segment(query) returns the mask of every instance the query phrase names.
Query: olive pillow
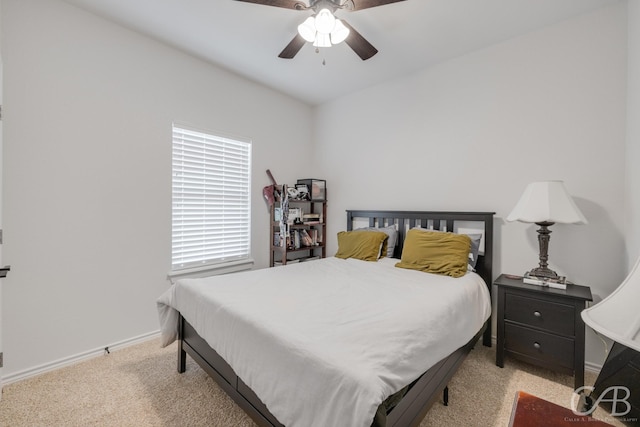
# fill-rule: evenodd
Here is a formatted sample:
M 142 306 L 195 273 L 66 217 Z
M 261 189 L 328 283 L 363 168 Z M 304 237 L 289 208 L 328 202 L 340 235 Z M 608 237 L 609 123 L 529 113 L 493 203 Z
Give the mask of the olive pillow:
M 394 224 L 386 227 L 374 227 L 360 228 L 353 231 L 378 231 L 386 233 L 388 236 L 388 241 L 384 245 L 381 257 L 385 257 L 393 258 L 395 250 L 397 243 L 397 238 L 398 232 Z
M 469 252 L 468 259 L 468 267 L 471 271 L 475 271 L 475 269 L 478 259 L 480 245 L 483 234 L 477 234 L 459 233 L 462 234 L 466 234 L 471 240 L 471 248 Z M 438 230 L 432 230 L 424 228 L 419 227 L 415 227 L 412 229 L 424 231 L 441 232 Z
M 344 259 L 353 258 L 368 261 L 377 261 L 381 254 L 382 249 L 388 239 L 388 235 L 384 232 L 370 231 L 343 231 L 338 233 L 337 237 L 338 241 L 338 251 L 335 255 L 335 257 Z
M 456 234 L 448 232 L 427 231 L 410 229 L 407 234 L 404 244 L 401 261 L 395 265 L 397 267 L 411 269 L 454 277 L 462 277 L 467 271 L 468 256 L 471 246 L 471 239 L 466 235 Z

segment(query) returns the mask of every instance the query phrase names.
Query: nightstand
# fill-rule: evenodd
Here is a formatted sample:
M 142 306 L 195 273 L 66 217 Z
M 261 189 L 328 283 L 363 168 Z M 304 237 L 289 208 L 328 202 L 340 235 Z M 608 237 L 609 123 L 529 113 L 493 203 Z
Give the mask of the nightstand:
M 585 340 L 585 326 L 580 315 L 587 302 L 592 300 L 590 287 L 568 284 L 565 290 L 526 284 L 520 279 L 502 273 L 494 283 L 498 291 L 497 320 L 497 338 L 496 365 L 503 368 L 505 354 L 536 365 L 574 376 L 575 389 L 584 386 Z

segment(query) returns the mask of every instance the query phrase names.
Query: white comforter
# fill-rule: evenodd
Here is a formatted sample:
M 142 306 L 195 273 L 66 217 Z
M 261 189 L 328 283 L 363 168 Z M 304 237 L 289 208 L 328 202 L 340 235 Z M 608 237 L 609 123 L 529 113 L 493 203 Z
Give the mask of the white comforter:
M 410 383 L 440 360 L 469 341 L 490 316 L 490 300 L 486 285 L 478 275 L 470 273 L 459 279 L 393 267 L 397 260 L 385 259 L 375 262 L 328 258 L 320 260 L 274 268 L 206 278 L 180 280 L 158 299 L 158 303 L 164 346 L 175 340 L 178 311 L 227 362 L 279 420 L 289 427 L 370 426 L 377 408 L 387 397 Z

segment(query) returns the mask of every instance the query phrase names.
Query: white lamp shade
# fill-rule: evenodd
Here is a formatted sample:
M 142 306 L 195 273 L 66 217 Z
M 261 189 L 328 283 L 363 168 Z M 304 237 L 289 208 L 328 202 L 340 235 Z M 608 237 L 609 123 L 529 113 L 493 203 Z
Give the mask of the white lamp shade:
M 638 308 L 638 301 L 640 301 L 640 258 L 629 274 L 618 288 L 612 293 L 600 302 L 589 308 L 582 311 L 581 316 L 585 323 L 599 333 L 625 346 L 640 352 L 640 316 Z
M 559 223 L 586 224 L 587 220 L 575 204 L 572 198 L 568 193 L 562 181 L 545 181 L 543 182 L 535 182 L 528 185 L 517 204 L 505 220 L 510 221 L 518 221 L 528 223 L 537 223 L 542 222 Z
M 316 34 L 315 21 L 314 17 L 308 17 L 303 23 L 298 26 L 298 31 L 300 35 L 308 42 L 314 42 Z
M 336 20 L 332 13 L 327 9 L 323 9 L 316 15 L 315 22 L 315 27 L 318 32 L 324 34 L 328 35 L 333 31 L 335 26 Z
M 341 20 L 337 19 L 336 20 L 334 29 L 331 33 L 331 42 L 334 44 L 338 44 L 345 40 L 349 36 L 350 30 L 343 24 Z

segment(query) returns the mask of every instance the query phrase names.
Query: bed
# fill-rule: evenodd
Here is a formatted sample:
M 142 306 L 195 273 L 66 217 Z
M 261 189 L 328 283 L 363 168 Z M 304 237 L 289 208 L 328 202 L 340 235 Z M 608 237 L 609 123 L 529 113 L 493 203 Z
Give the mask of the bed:
M 363 226 L 378 229 L 392 227 L 397 229 L 396 243 L 388 250 L 399 259 L 410 229 L 417 228 L 464 233 L 469 224 L 482 232 L 484 250 L 475 261 L 475 273 L 466 274 L 460 279 L 396 268 L 397 259 L 382 258 L 376 262 L 333 258 L 201 280 L 189 279 L 177 283 L 158 300 L 164 345 L 172 342 L 174 332 L 178 340 L 178 372 L 185 372 L 188 353 L 259 426 L 301 425 L 406 426 L 418 425 L 432 404 L 441 397 L 447 402 L 447 384 L 480 336 L 487 347 L 491 345 L 490 293 L 492 280 L 493 230 L 493 213 L 475 212 L 347 211 L 347 232 Z M 432 276 L 438 299 L 450 294 L 463 302 L 452 305 L 421 296 L 425 286 L 413 282 Z M 410 326 L 405 334 L 395 320 L 403 317 L 422 325 L 427 312 L 436 316 L 441 326 L 425 325 L 427 333 Z M 458 296 L 451 285 L 453 280 L 468 287 Z M 349 311 L 345 320 L 337 315 Z M 416 332 L 422 339 L 415 340 Z

